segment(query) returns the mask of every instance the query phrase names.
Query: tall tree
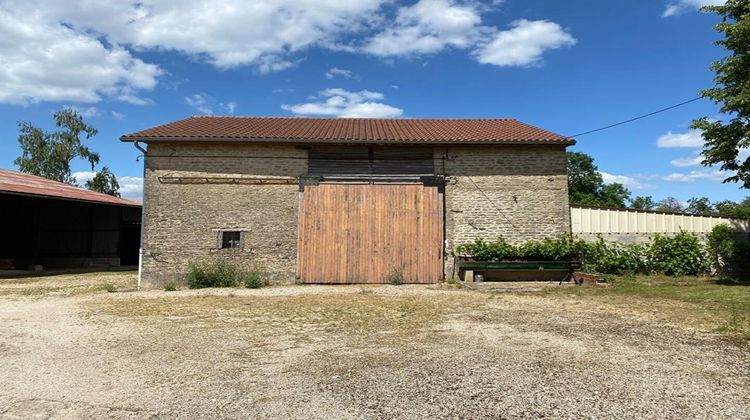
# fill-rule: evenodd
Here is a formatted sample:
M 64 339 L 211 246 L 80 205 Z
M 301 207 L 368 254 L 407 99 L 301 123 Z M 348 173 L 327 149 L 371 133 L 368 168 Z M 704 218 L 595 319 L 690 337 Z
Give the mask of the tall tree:
M 750 218 L 750 197 L 747 197 L 739 203 L 727 200 L 719 202 L 718 201 L 715 205 L 717 211 L 721 216 L 733 218 Z
M 723 20 L 714 27 L 725 37 L 715 43 L 726 49 L 730 54 L 722 59 L 711 64 L 711 69 L 716 73 L 714 88 L 701 91 L 701 95 L 721 105 L 720 112 L 727 116 L 726 120 L 715 121 L 706 116 L 694 121 L 691 127 L 702 130 L 705 143 L 703 154 L 703 165 L 720 165 L 721 169 L 736 173 L 726 178 L 723 182 L 741 182 L 744 188 L 750 188 L 750 157 L 741 153 L 750 149 L 750 0 L 727 0 L 724 5 L 708 6 L 701 8 L 706 12 L 717 13 Z
M 611 207 L 625 207 L 626 203 L 629 199 L 631 194 L 629 190 L 621 184 L 617 183 L 613 183 L 602 186 L 599 190 L 599 200 L 601 205 Z
M 684 212 L 685 209 L 682 203 L 677 199 L 673 197 L 667 197 L 659 202 L 657 205 L 656 210 L 660 211 L 671 212 Z
M 120 197 L 119 188 L 119 184 L 114 174 L 105 166 L 90 180 L 86 181 L 85 185 L 87 189 L 114 196 Z
M 65 109 L 54 113 L 55 125 L 61 129 L 55 132 L 46 132 L 28 122 L 18 122 L 20 134 L 18 140 L 23 154 L 13 161 L 21 171 L 46 178 L 75 185 L 76 181 L 71 172 L 70 163 L 74 158 L 81 158 L 91 163 L 92 171 L 99 160 L 99 155 L 82 144 L 81 135 L 87 140 L 97 134 L 97 129 L 86 124 L 79 113 L 71 109 Z
M 651 196 L 638 196 L 631 200 L 630 207 L 635 209 L 650 210 L 654 209 L 657 205 Z
M 580 152 L 567 152 L 567 161 L 570 202 L 576 204 L 598 204 L 598 199 L 597 194 L 599 189 L 603 184 L 603 180 L 591 156 Z
M 691 198 L 688 200 L 688 204 L 685 210 L 688 213 L 699 215 L 710 215 L 715 214 L 715 210 L 709 199 L 706 197 L 699 198 Z
M 630 196 L 630 191 L 621 184 L 617 183 L 605 184 L 601 175 L 591 156 L 580 152 L 567 152 L 567 161 L 569 184 L 569 192 L 570 202 L 574 204 L 595 205 L 617 207 L 624 207 L 626 201 Z

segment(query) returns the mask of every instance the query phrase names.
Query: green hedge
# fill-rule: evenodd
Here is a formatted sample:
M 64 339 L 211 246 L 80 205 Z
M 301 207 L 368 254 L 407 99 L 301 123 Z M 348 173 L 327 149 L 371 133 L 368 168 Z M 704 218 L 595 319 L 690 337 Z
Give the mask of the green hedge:
M 681 232 L 671 237 L 657 235 L 648 244 L 625 244 L 605 241 L 601 238 L 593 243 L 565 236 L 544 239 L 540 241 L 530 241 L 520 245 L 511 245 L 502 238 L 491 241 L 477 239 L 471 243 L 458 246 L 455 251 L 456 255 L 468 257 L 483 261 L 520 260 L 541 260 L 562 261 L 577 260 L 583 262 L 584 270 L 606 274 L 641 273 L 661 272 L 670 275 L 696 275 L 707 272 L 710 268 L 708 251 L 695 234 Z

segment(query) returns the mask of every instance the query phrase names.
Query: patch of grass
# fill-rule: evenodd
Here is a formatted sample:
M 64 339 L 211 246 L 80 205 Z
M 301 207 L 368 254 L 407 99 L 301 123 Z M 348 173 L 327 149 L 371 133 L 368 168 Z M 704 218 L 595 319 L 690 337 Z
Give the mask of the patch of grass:
M 399 286 L 397 285 L 402 285 L 404 282 L 403 274 L 401 270 L 397 269 L 392 269 L 387 276 L 386 280 L 390 285 Z
M 345 334 L 356 337 L 386 331 L 388 336 L 411 335 L 432 327 L 447 315 L 466 307 L 469 296 L 456 295 L 433 299 L 425 299 L 421 297 L 396 297 L 373 294 L 350 293 L 342 294 L 287 296 L 236 296 L 230 299 L 225 296 L 196 296 L 153 298 L 134 298 L 118 300 L 100 300 L 87 303 L 93 314 L 102 313 L 116 316 L 137 318 L 146 323 L 148 319 L 161 323 L 168 317 L 181 319 L 180 325 L 186 328 L 217 329 L 249 329 L 263 336 L 290 335 L 305 339 L 322 334 Z
M 264 286 L 268 283 L 267 279 L 267 275 L 264 271 L 257 267 L 255 267 L 247 274 L 244 282 L 246 287 L 252 289 L 256 289 L 260 288 Z
M 165 281 L 163 286 L 165 291 L 169 292 L 176 291 L 177 289 L 177 282 L 173 280 Z
M 221 259 L 217 259 L 209 262 L 195 262 L 189 264 L 186 276 L 186 280 L 188 287 L 192 289 L 222 287 L 237 287 L 242 283 L 244 274 L 243 270 L 236 264 Z
M 572 287 L 548 288 L 542 293 L 547 296 L 573 296 L 610 303 L 633 310 L 654 313 L 678 321 L 707 325 L 720 332 L 750 340 L 750 284 L 726 282 L 715 278 L 687 276 L 674 277 L 662 275 L 638 276 L 607 276 L 608 288 L 586 287 Z
M 38 297 L 51 296 L 73 296 L 98 293 L 107 290 L 117 291 L 134 290 L 136 286 L 137 271 L 105 271 L 103 272 L 68 273 L 52 275 L 46 273 L 37 277 L 26 276 L 19 279 L 6 279 L 0 280 L 0 296 Z

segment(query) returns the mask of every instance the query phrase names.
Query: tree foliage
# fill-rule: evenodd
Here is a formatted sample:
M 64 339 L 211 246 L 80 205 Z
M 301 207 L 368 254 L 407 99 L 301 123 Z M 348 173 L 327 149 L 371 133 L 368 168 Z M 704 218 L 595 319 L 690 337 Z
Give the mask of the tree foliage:
M 594 205 L 614 207 L 625 207 L 625 202 L 630 198 L 630 191 L 620 183 L 605 184 L 601 175 L 591 156 L 580 152 L 567 152 L 567 162 L 569 182 L 569 189 L 570 203 L 575 204 Z
M 667 197 L 659 202 L 656 207 L 655 210 L 667 212 L 684 212 L 685 208 L 681 202 L 677 198 L 673 197 Z
M 685 212 L 697 215 L 712 215 L 716 213 L 715 208 L 707 197 L 703 197 L 697 198 L 689 198 L 687 207 L 685 208 Z
M 635 209 L 648 210 L 652 210 L 658 205 L 653 199 L 653 197 L 649 196 L 638 196 L 631 200 L 630 207 Z
M 735 218 L 750 218 L 750 196 L 739 202 L 735 202 L 728 200 L 722 201 L 715 203 L 715 207 L 719 215 L 726 217 Z
M 71 172 L 70 163 L 74 158 L 81 158 L 91 163 L 92 171 L 99 160 L 99 155 L 82 144 L 81 135 L 89 139 L 97 134 L 97 129 L 86 124 L 79 113 L 71 109 L 65 109 L 54 113 L 55 124 L 60 130 L 53 132 L 46 132 L 28 122 L 18 122 L 20 134 L 18 140 L 23 154 L 14 160 L 20 171 L 50 179 L 75 185 L 76 181 Z
M 119 184 L 114 174 L 110 171 L 108 167 L 104 166 L 91 180 L 86 181 L 85 185 L 87 189 L 110 195 L 117 197 L 120 197 L 119 188 Z
M 714 27 L 725 37 L 716 43 L 724 48 L 731 54 L 712 63 L 711 68 L 715 73 L 715 86 L 711 89 L 701 91 L 701 95 L 721 105 L 720 111 L 729 118 L 717 121 L 705 116 L 693 122 L 692 127 L 702 130 L 705 143 L 703 153 L 705 165 L 719 165 L 722 170 L 732 171 L 734 175 L 728 177 L 724 182 L 741 182 L 744 188 L 750 188 L 750 157 L 742 156 L 741 151 L 750 149 L 750 0 L 727 0 L 724 5 L 708 6 L 701 10 L 718 14 L 723 20 Z

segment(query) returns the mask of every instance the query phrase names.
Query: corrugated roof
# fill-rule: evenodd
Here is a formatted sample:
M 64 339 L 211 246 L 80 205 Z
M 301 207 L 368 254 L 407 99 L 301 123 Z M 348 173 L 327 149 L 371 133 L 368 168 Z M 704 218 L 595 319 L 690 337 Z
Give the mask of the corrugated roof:
M 576 143 L 572 139 L 511 119 L 394 119 L 267 117 L 196 116 L 122 136 L 121 141 L 139 141 L 182 140 L 187 141 L 234 140 L 311 142 L 315 143 L 324 142 L 430 143 L 463 143 L 478 144 L 505 143 L 556 144 L 567 145 Z
M 46 197 L 88 202 L 106 204 L 140 207 L 139 203 L 132 201 L 89 190 L 76 187 L 56 181 L 28 174 L 10 170 L 0 169 L 0 193 L 4 192 L 25 195 Z

